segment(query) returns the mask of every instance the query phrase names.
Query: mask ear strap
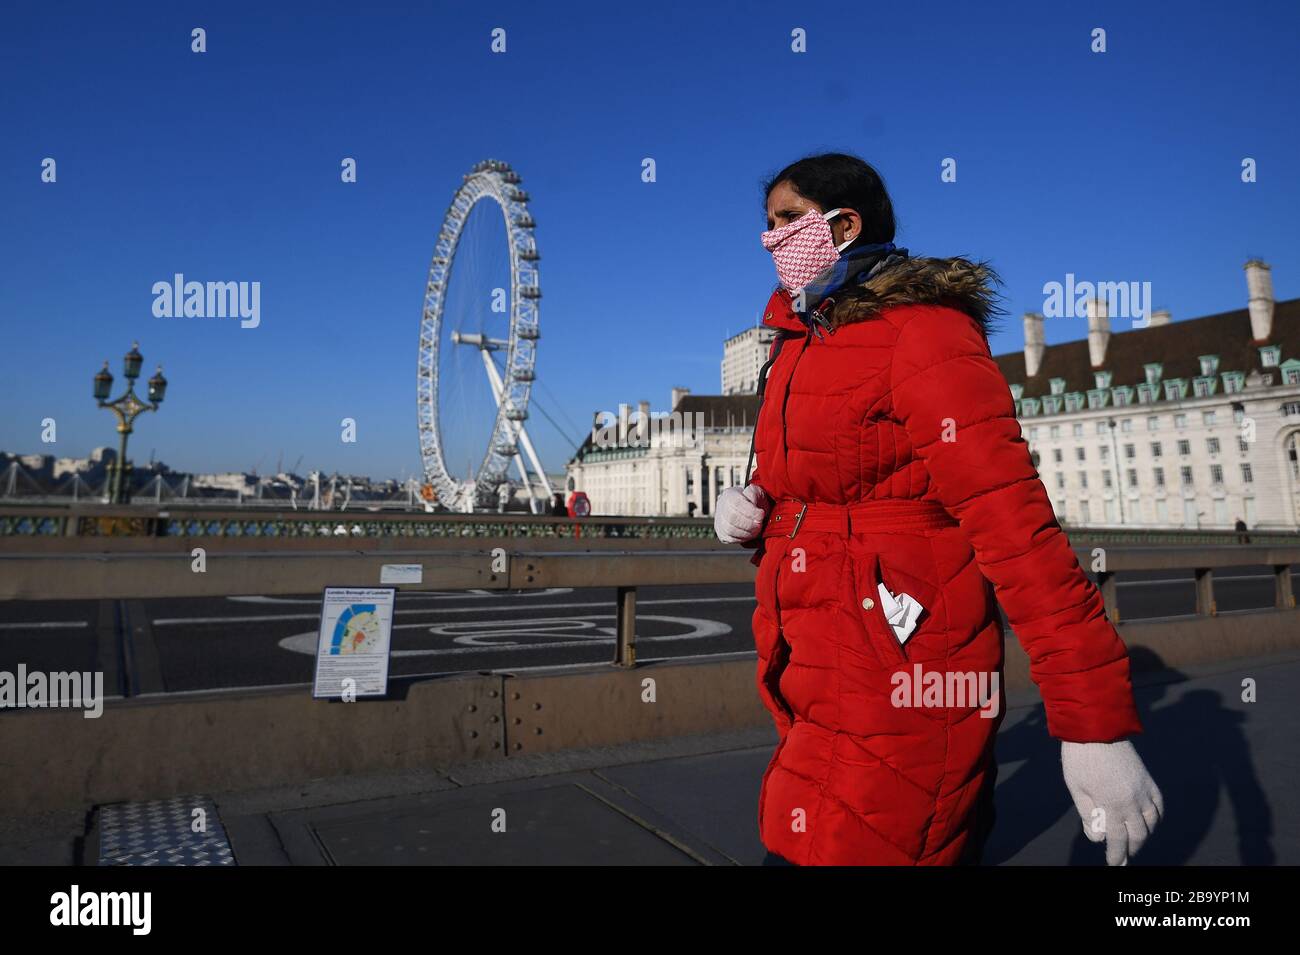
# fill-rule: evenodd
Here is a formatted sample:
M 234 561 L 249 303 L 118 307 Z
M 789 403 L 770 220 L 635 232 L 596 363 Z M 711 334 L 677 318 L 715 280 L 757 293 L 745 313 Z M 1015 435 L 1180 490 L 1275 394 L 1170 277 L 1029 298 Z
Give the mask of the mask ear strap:
M 823 214 L 823 218 L 828 221 L 836 215 L 843 211 L 842 207 L 838 207 Z M 855 240 L 849 240 L 836 247 L 837 253 L 841 252 L 851 244 Z

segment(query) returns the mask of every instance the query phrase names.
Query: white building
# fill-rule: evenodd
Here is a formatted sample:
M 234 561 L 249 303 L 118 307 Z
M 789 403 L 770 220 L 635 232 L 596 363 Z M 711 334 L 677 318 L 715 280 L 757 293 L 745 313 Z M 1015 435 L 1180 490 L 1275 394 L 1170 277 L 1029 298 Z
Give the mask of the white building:
M 721 364 L 721 386 L 723 395 L 752 395 L 756 391 L 759 371 L 767 359 L 770 345 L 776 336 L 776 329 L 769 326 L 757 325 L 725 340 L 723 358 Z
M 1047 346 L 1042 314 L 1025 315 L 1025 350 L 995 357 L 1011 388 L 1025 437 L 1060 521 L 1069 525 L 1168 528 L 1232 528 L 1239 518 L 1252 528 L 1300 528 L 1300 298 L 1275 304 L 1268 265 L 1247 262 L 1248 307 L 1234 311 L 1172 323 L 1169 312 L 1154 312 L 1146 329 L 1112 330 L 1105 302 L 1093 302 L 1088 309 L 1088 338 Z M 587 492 L 595 515 L 686 516 L 693 501 L 695 516 L 708 516 L 721 489 L 742 482 L 757 404 L 757 374 L 768 352 L 761 329 L 748 329 L 724 343 L 723 396 L 698 396 L 673 388 L 671 411 L 703 421 L 694 444 L 680 435 L 654 435 L 642 444 L 624 440 L 640 418 L 657 422 L 646 401 L 621 427 L 619 440 L 601 444 L 590 437 L 568 465 L 568 488 Z
M 757 402 L 755 395 L 691 395 L 686 388 L 673 388 L 669 414 L 652 414 L 648 401 L 641 401 L 636 412 L 596 416 L 593 432 L 568 464 L 568 488 L 587 492 L 594 515 L 665 516 L 709 516 L 719 492 L 743 481 Z
M 1104 302 L 1089 304 L 1087 339 L 1046 346 L 1041 314 L 1025 314 L 1025 351 L 996 357 L 1016 399 L 1022 428 L 1060 521 L 1073 525 L 1172 528 L 1232 528 L 1239 518 L 1252 528 L 1297 528 L 1300 517 L 1300 299 L 1274 303 L 1269 266 L 1256 260 L 1247 263 L 1248 306 L 1238 310 L 1174 323 L 1167 312 L 1152 314 L 1150 327 L 1113 332 Z

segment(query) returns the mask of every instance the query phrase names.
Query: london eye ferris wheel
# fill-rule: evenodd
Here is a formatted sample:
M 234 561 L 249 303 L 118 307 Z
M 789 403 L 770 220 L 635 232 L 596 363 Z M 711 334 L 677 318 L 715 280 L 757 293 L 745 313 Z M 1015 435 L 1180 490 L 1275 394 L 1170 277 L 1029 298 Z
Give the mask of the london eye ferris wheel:
M 505 161 L 489 160 L 477 163 L 463 179 L 448 208 L 437 239 L 426 284 L 419 339 L 417 413 L 421 459 L 427 493 L 453 512 L 495 509 L 504 496 L 522 487 L 532 513 L 542 513 L 553 492 L 525 428 L 535 369 L 541 295 L 534 221 L 528 210 L 528 194 L 520 188 L 521 178 Z M 451 455 L 467 454 L 463 477 L 451 467 Z

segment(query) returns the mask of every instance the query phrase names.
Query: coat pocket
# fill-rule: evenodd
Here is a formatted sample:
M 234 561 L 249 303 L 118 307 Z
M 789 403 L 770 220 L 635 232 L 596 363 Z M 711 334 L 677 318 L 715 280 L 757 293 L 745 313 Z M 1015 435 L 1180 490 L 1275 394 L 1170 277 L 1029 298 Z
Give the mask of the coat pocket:
M 873 552 L 850 556 L 854 569 L 856 612 L 860 617 L 869 642 L 883 666 L 891 666 L 909 663 L 906 645 L 900 643 L 887 619 L 879 591 L 882 580 L 879 556 Z

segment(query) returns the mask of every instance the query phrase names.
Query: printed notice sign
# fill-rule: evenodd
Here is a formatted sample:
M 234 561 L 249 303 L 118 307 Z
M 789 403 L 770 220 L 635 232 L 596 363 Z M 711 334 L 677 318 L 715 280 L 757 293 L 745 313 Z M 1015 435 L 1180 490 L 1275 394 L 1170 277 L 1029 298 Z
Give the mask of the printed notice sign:
M 396 589 L 391 587 L 327 587 L 324 592 L 318 641 L 313 698 L 384 696 L 387 691 L 393 611 Z
M 417 584 L 422 583 L 422 564 L 382 564 L 380 584 L 404 584 L 408 583 Z

